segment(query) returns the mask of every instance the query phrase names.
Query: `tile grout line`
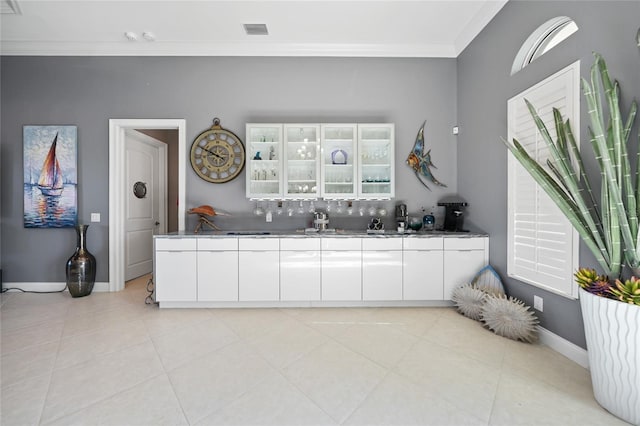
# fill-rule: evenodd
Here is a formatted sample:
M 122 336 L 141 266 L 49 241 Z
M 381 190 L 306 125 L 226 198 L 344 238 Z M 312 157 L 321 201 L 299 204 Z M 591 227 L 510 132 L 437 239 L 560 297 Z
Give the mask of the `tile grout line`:
M 49 375 L 49 382 L 47 388 L 38 419 L 39 426 L 43 421 L 43 417 L 46 405 L 50 395 L 53 380 L 53 376 L 55 372 L 55 366 L 57 362 L 60 350 L 62 339 L 62 335 L 64 331 L 64 325 L 57 343 L 58 343 L 56 350 L 56 355 L 53 361 Z
M 78 409 L 67 414 L 52 419 L 47 422 L 49 424 L 53 422 L 57 422 L 61 420 L 71 416 L 75 414 L 90 408 L 107 400 L 122 393 L 126 392 L 142 384 L 160 377 L 163 373 L 158 374 L 148 378 L 123 389 L 113 394 L 104 396 L 104 397 L 99 399 L 84 407 Z
M 393 372 L 388 368 L 385 374 L 372 388 L 365 396 L 355 408 L 347 415 L 343 421 L 339 422 L 340 425 L 343 425 L 349 421 L 353 416 L 365 403 L 370 397 L 382 384 Z

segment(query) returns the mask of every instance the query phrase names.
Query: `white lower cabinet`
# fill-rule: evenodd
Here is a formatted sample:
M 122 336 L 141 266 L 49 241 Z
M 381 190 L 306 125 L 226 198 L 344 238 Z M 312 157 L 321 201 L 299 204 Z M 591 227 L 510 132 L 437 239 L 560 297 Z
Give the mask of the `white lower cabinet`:
M 321 263 L 319 251 L 282 251 L 280 254 L 280 300 L 287 301 L 316 301 L 320 300 L 321 278 Z
M 443 267 L 443 238 L 405 238 L 403 242 L 403 300 L 443 300 L 443 278 L 444 274 Z
M 158 239 L 155 243 L 155 266 L 154 273 L 155 277 L 156 301 L 161 302 L 167 301 L 190 302 L 197 300 L 197 261 L 196 238 L 172 238 L 170 239 Z
M 488 238 L 447 238 L 444 242 L 444 296 L 444 300 L 451 300 L 453 290 L 458 286 L 468 283 L 487 263 L 488 257 Z
M 279 273 L 280 265 L 279 240 L 276 238 L 264 238 L 260 239 L 242 238 L 239 241 L 239 277 L 238 281 L 239 291 L 239 301 L 279 301 L 279 290 L 280 278 Z
M 340 302 L 449 301 L 454 288 L 469 281 L 488 262 L 488 237 L 446 237 L 416 236 L 397 237 L 309 237 L 255 238 L 209 237 L 203 236 L 183 238 L 173 236 L 155 238 L 154 278 L 156 290 L 156 301 L 169 307 L 194 306 L 193 302 L 204 302 L 202 306 L 211 306 L 219 301 L 223 307 L 225 302 L 272 302 L 268 306 L 276 306 L 280 302 Z
M 321 297 L 323 301 L 358 301 L 362 300 L 362 259 L 361 238 L 321 238 L 322 250 L 321 259 L 322 281 L 322 288 Z
M 402 238 L 373 238 L 362 240 L 362 299 L 370 301 L 402 300 L 403 287 L 402 274 Z
M 290 239 L 280 239 L 280 300 L 285 301 L 319 301 L 321 298 L 321 270 L 320 239 L 290 238 Z
M 197 264 L 197 301 L 238 301 L 238 276 L 239 272 L 238 265 L 238 238 L 209 239 L 201 238 L 198 241 Z

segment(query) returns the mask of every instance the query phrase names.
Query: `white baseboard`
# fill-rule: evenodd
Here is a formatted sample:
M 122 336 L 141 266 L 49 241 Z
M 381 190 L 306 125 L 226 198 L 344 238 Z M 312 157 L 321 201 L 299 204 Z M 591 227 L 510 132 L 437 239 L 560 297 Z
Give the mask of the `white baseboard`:
M 548 346 L 552 349 L 570 359 L 588 370 L 589 368 L 588 354 L 586 350 L 542 327 L 538 326 L 539 337 L 540 343 Z
M 62 282 L 4 282 L 2 285 L 4 290 L 5 289 L 17 288 L 26 291 L 42 292 L 55 291 L 60 291 L 64 289 L 67 283 Z M 109 292 L 109 282 L 95 282 L 93 292 Z M 19 292 L 19 290 L 8 290 L 8 292 Z

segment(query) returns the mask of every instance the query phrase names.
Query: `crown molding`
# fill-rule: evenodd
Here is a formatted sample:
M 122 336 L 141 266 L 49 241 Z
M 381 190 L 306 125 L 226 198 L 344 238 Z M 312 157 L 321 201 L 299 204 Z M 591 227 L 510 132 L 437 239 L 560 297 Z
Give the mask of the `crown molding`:
M 463 51 L 488 24 L 506 4 L 509 0 L 486 1 L 480 11 L 479 11 L 458 36 L 455 41 L 455 47 L 456 57 Z
M 5 56 L 257 56 L 280 57 L 375 57 L 418 58 L 456 58 L 456 50 L 454 46 L 421 44 L 417 45 L 401 44 L 306 44 L 288 43 L 278 44 L 232 43 L 226 44 L 204 43 L 172 42 L 157 41 L 143 45 L 119 42 L 109 43 L 54 42 L 29 42 L 1 41 L 0 46 L 0 53 Z

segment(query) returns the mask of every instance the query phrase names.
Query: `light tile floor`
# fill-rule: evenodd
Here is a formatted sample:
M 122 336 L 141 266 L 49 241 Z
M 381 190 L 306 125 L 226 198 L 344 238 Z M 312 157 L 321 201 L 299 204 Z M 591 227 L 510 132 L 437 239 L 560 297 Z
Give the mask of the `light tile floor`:
M 68 293 L 46 295 L 6 293 L 1 296 L 1 425 L 28 425 L 318 425 L 626 425 L 598 406 L 592 395 L 589 372 L 545 346 L 524 344 L 498 337 L 448 308 L 191 309 L 187 310 L 160 309 L 144 303 L 147 277 L 129 283 L 125 291 L 117 293 L 97 293 L 73 300 Z

